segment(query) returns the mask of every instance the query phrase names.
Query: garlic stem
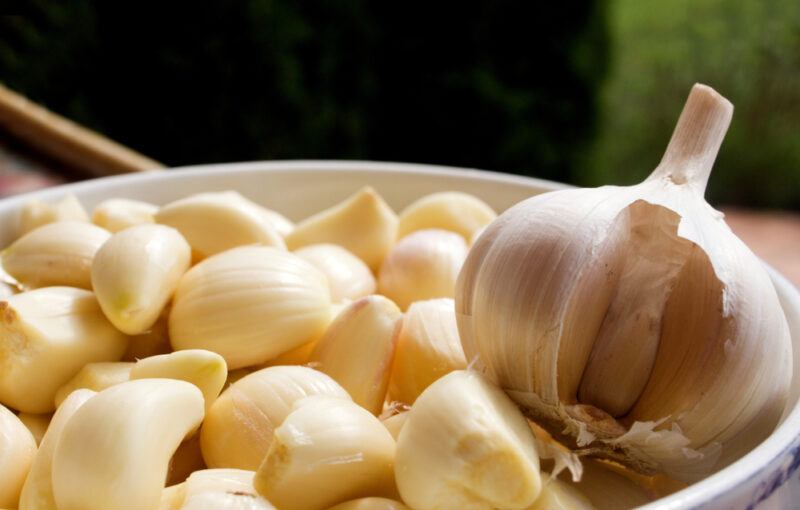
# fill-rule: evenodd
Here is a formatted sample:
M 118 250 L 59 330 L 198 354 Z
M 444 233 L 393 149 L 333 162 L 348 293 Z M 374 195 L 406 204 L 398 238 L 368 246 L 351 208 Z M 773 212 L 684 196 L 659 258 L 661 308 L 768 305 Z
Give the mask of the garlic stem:
M 678 121 L 667 148 L 658 167 L 653 172 L 647 180 L 667 179 L 678 185 L 687 184 L 703 195 L 714 162 L 731 121 L 733 110 L 733 104 L 707 85 L 695 84 L 692 89 Z

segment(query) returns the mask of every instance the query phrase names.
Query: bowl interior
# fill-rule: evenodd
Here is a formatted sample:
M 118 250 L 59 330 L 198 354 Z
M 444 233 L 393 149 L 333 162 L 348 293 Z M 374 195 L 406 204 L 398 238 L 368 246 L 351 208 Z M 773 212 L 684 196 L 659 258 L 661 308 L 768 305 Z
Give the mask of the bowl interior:
M 498 211 L 502 211 L 519 201 L 535 194 L 568 187 L 554 182 L 474 170 L 420 165 L 361 162 L 293 161 L 289 162 L 267 162 L 186 167 L 179 170 L 105 178 L 52 188 L 0 201 L 0 245 L 6 245 L 14 238 L 19 208 L 31 198 L 46 200 L 58 199 L 66 193 L 74 193 L 88 209 L 107 197 L 122 197 L 144 200 L 160 204 L 198 192 L 234 189 L 255 201 L 280 212 L 294 220 L 299 220 L 338 202 L 365 185 L 373 186 L 397 212 L 419 196 L 436 191 L 455 190 L 471 193 L 483 199 Z M 712 500 L 717 496 L 756 475 L 782 454 L 796 439 L 800 424 L 800 375 L 796 368 L 793 380 L 791 396 L 780 426 L 766 441 L 739 461 L 701 482 L 656 503 L 654 507 L 663 508 L 692 507 Z M 796 288 L 774 271 L 770 270 L 792 331 L 795 367 L 800 367 L 800 296 Z

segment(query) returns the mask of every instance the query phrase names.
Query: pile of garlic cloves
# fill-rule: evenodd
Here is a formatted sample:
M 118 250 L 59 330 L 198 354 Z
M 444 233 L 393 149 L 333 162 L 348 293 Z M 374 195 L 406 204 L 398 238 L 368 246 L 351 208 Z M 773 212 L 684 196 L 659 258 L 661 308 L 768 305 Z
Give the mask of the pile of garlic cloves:
M 424 195 L 397 214 L 370 186 L 297 223 L 230 190 L 195 194 L 162 206 L 114 197 L 95 206 L 90 216 L 72 195 L 54 203 L 31 202 L 22 210 L 19 236 L 0 255 L 0 507 L 45 510 L 137 510 L 264 509 L 311 510 L 446 509 L 557 510 L 631 508 L 670 493 L 738 458 L 770 433 L 782 412 L 792 371 L 788 328 L 766 272 L 701 196 L 732 113 L 731 105 L 708 87 L 694 87 L 660 167 L 640 186 L 557 191 L 532 198 L 498 216 L 484 201 L 459 191 Z

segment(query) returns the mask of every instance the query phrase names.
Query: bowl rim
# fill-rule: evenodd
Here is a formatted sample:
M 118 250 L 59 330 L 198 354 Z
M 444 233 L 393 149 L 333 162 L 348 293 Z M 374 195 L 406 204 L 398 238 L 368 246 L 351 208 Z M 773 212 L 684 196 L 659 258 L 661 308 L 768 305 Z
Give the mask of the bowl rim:
M 571 188 L 575 186 L 548 180 L 471 168 L 415 163 L 384 162 L 360 160 L 327 160 L 307 159 L 204 164 L 174 167 L 167 170 L 110 176 L 60 185 L 0 199 L 0 215 L 32 198 L 49 199 L 68 192 L 79 194 L 108 186 L 155 180 L 170 182 L 231 172 L 246 173 L 282 173 L 287 171 L 306 173 L 334 173 L 345 171 L 359 174 L 436 175 L 492 183 L 501 183 L 548 191 Z M 754 492 L 750 507 L 765 499 L 786 481 L 800 466 L 800 400 L 793 406 L 770 436 L 740 459 L 712 475 L 680 491 L 641 507 L 650 510 L 661 510 L 683 508 L 696 508 L 710 503 L 749 481 L 760 480 L 762 489 Z M 800 291 L 782 275 L 765 263 L 778 293 L 800 314 Z

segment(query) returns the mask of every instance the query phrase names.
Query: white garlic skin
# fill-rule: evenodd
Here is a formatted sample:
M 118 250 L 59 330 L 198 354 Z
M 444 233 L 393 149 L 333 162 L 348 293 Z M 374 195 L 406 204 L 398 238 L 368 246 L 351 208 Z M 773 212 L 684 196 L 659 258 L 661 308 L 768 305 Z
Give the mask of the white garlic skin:
M 563 433 L 579 446 L 608 447 L 608 454 L 643 470 L 659 470 L 691 480 L 701 477 L 753 447 L 771 432 L 782 412 L 792 371 L 789 328 L 768 275 L 758 260 L 702 198 L 705 182 L 733 109 L 711 89 L 695 87 L 660 167 L 639 186 L 556 191 L 530 198 L 505 211 L 476 241 L 460 275 L 456 295 L 456 312 L 464 350 L 532 416 L 546 423 L 554 434 Z M 601 398 L 628 393 L 614 413 L 620 423 L 598 408 L 581 401 L 581 396 Z M 621 378 L 600 374 L 588 389 L 585 381 L 591 365 L 621 374 L 643 370 L 638 379 L 616 389 Z M 606 350 L 594 343 L 606 324 L 613 331 L 636 331 L 636 336 L 608 340 L 630 348 Z M 659 264 L 679 266 L 654 277 L 627 281 Z M 631 289 L 652 289 L 635 297 L 616 295 L 623 282 Z M 649 251 L 661 253 L 651 260 L 641 256 Z M 658 430 L 652 431 L 658 420 L 665 420 Z M 611 316 L 608 310 L 628 311 Z M 702 455 L 683 454 L 690 449 Z
M 428 229 L 414 232 L 403 238 L 392 248 L 381 267 L 378 278 L 378 292 L 392 299 L 404 311 L 415 301 L 437 298 L 453 297 L 457 278 L 468 251 L 464 238 L 452 232 L 435 229 Z

